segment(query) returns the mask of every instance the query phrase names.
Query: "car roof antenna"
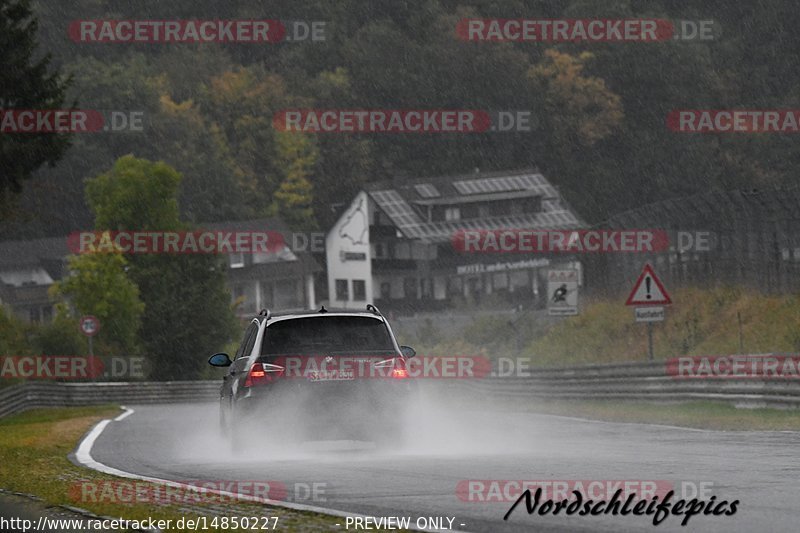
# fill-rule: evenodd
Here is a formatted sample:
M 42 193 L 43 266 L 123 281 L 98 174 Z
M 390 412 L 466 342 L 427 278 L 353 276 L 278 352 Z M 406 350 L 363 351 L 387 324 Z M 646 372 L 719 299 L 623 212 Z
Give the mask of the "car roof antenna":
M 327 313 L 328 311 L 324 306 L 323 304 L 318 312 L 321 313 Z

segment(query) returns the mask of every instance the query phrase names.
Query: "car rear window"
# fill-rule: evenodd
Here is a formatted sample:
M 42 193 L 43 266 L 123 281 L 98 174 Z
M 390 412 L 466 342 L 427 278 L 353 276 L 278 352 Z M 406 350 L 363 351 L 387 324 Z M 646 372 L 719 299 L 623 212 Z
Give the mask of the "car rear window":
M 354 354 L 369 354 L 380 355 L 395 352 L 395 348 L 384 322 L 374 318 L 353 316 L 330 316 L 328 317 L 308 317 L 283 320 L 273 323 L 267 327 L 264 341 L 262 345 L 261 354 L 266 356 L 292 354 L 314 355 L 319 354 L 339 355 Z

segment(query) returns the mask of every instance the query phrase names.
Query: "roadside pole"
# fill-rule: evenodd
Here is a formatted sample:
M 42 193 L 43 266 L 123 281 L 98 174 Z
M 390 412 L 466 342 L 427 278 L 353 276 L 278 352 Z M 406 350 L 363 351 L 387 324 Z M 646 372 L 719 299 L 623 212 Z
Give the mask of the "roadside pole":
M 88 337 L 88 342 L 89 358 L 92 375 L 91 377 L 92 381 L 96 381 L 95 370 L 97 366 L 94 360 L 93 347 L 93 337 L 100 331 L 100 322 L 96 317 L 89 315 L 81 317 L 79 321 L 79 326 L 81 333 Z
M 634 307 L 635 322 L 645 322 L 647 326 L 648 361 L 654 361 L 653 323 L 665 321 L 665 307 L 672 303 L 669 295 L 650 264 L 646 264 L 634 285 L 625 305 Z

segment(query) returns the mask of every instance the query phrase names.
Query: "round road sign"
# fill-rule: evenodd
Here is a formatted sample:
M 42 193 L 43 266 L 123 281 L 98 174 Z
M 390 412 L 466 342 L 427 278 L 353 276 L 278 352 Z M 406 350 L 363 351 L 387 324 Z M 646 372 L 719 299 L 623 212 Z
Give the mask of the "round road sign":
M 84 316 L 81 318 L 79 323 L 81 332 L 85 335 L 90 337 L 95 335 L 99 332 L 100 328 L 100 322 L 96 317 L 88 315 L 90 316 Z

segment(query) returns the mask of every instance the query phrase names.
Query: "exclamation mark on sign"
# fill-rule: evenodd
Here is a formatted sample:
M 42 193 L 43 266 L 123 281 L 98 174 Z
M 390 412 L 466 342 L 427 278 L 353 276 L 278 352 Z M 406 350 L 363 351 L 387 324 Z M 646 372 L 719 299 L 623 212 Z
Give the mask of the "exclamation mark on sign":
M 646 291 L 646 299 L 649 299 L 648 300 L 652 298 L 651 291 L 651 279 L 650 275 L 645 277 Z

